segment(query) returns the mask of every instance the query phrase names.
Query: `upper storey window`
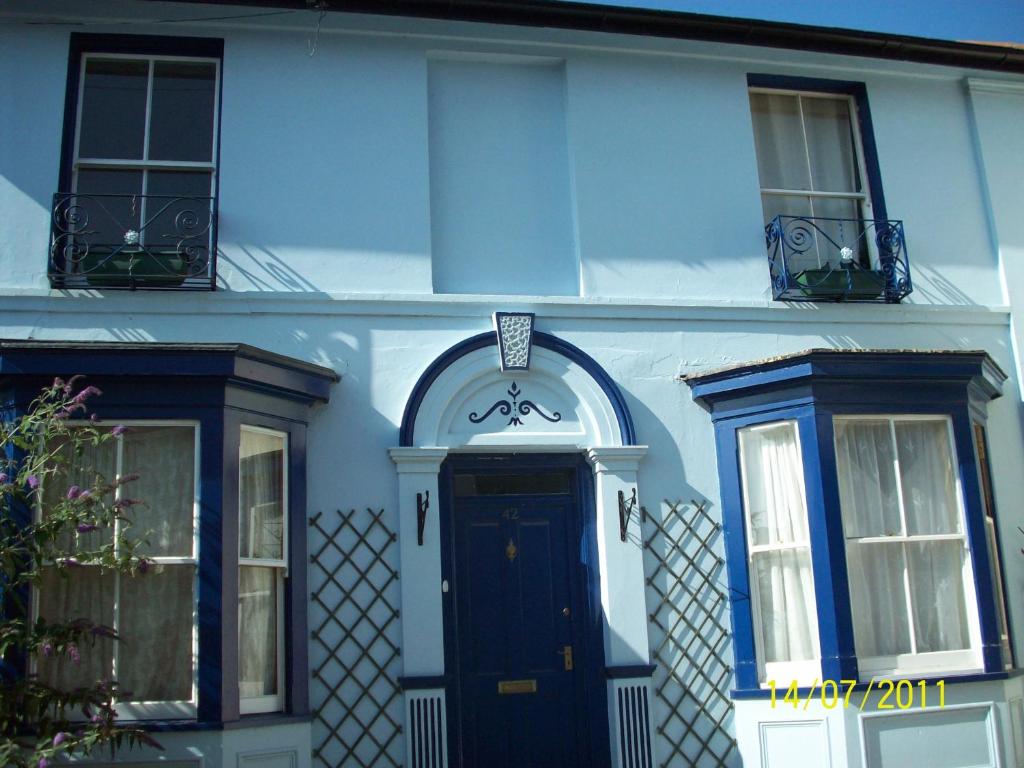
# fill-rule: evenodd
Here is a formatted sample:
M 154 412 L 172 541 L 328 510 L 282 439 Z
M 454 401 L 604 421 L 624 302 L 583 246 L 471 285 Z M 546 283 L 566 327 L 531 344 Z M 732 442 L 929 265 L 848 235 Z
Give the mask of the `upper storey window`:
M 69 122 L 73 127 L 70 153 L 66 145 L 61 189 L 55 198 L 50 273 L 55 286 L 88 284 L 103 287 L 212 287 L 214 251 L 218 104 L 220 57 L 208 55 L 171 55 L 191 53 L 187 44 L 176 50 L 163 42 L 140 46 L 136 37 L 122 47 L 116 37 L 89 45 L 73 46 L 69 88 Z M 202 43 L 197 53 L 209 52 L 210 44 Z
M 749 97 L 774 298 L 789 300 L 830 300 L 897 301 L 911 291 L 902 222 L 886 220 L 864 85 L 856 83 L 751 75 Z
M 784 215 L 845 220 L 873 219 L 871 200 L 864 182 L 866 176 L 859 133 L 855 127 L 856 106 L 849 95 L 751 89 L 750 100 L 764 215 L 766 222 L 780 214 Z

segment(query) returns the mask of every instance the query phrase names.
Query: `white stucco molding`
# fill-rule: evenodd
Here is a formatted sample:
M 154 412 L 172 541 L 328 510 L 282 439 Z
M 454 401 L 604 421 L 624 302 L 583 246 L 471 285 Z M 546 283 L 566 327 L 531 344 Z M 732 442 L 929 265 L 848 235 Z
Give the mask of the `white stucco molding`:
M 389 449 L 389 454 L 397 469 L 400 474 L 409 473 L 423 473 L 436 475 L 448 453 L 447 448 L 432 447 L 428 448 L 408 447 L 397 447 Z
M 966 78 L 966 86 L 971 93 L 985 93 L 1007 95 L 1024 96 L 1024 82 L 1005 80 L 974 78 Z
M 600 447 L 590 448 L 586 453 L 588 459 L 594 467 L 597 473 L 611 473 L 634 472 L 638 470 L 639 464 L 648 452 L 648 446 L 644 445 Z

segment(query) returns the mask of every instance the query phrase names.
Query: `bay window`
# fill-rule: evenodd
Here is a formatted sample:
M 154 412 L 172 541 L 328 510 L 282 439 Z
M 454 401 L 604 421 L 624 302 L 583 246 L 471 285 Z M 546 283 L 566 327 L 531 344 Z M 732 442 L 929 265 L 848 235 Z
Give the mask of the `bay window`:
M 994 524 L 982 500 L 987 468 L 974 440 L 988 401 L 998 396 L 1005 376 L 984 352 L 909 352 L 818 350 L 686 377 L 697 401 L 711 411 L 716 433 L 736 659 L 736 694 L 756 691 L 774 680 L 810 685 L 823 679 L 920 678 L 1002 674 L 1009 661 Z M 985 487 L 984 498 L 991 505 L 992 488 Z
M 113 642 L 101 636 L 76 665 L 71 658 L 40 656 L 27 671 L 64 687 L 115 679 L 120 692 L 117 707 L 121 719 L 175 720 L 173 728 L 220 728 L 256 712 L 282 719 L 308 716 L 305 472 L 306 426 L 313 404 L 326 402 L 336 375 L 328 369 L 240 344 L 196 344 L 0 341 L 0 390 L 11 413 L 25 412 L 45 384 L 80 373 L 103 393 L 89 402 L 103 426 L 125 425 L 116 438 L 87 449 L 78 464 L 111 480 L 129 473 L 140 476 L 115 492 L 145 502 L 131 506 L 126 534 L 143 542 L 137 551 L 152 563 L 146 572 L 131 577 L 88 566 L 46 573 L 31 602 L 33 614 L 49 618 L 82 616 L 116 629 L 125 640 Z M 41 514 L 73 485 L 93 485 L 75 468 L 61 476 L 43 478 Z M 114 533 L 101 529 L 77 534 L 100 546 Z

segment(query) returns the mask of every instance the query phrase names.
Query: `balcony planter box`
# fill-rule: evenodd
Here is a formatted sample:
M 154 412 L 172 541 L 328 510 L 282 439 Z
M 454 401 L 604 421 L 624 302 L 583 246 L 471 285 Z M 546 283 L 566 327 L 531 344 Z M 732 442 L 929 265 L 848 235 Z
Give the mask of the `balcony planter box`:
M 176 251 L 165 255 L 146 251 L 128 252 L 123 250 L 112 257 L 107 253 L 93 251 L 81 261 L 81 269 L 89 285 L 96 287 L 120 288 L 143 287 L 180 287 L 188 273 L 188 266 Z
M 806 298 L 868 300 L 875 300 L 883 295 L 887 283 L 885 274 L 878 270 L 836 268 L 838 269 L 811 269 L 798 272 L 793 275 L 793 280 Z

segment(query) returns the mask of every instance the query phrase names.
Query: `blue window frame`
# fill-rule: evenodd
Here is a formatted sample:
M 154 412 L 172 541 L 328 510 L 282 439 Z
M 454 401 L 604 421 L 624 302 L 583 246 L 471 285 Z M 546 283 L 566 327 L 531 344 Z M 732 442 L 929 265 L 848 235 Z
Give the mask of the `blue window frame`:
M 239 528 L 241 445 L 243 431 L 282 436 L 287 449 L 282 470 L 287 475 L 283 539 L 287 540 L 287 552 L 273 564 L 288 568 L 281 595 L 283 655 L 284 702 L 274 708 L 279 716 L 308 716 L 305 472 L 306 428 L 312 404 L 328 401 L 330 385 L 339 378 L 330 370 L 241 344 L 149 344 L 0 341 L 0 389 L 8 416 L 24 411 L 43 386 L 58 376 L 66 378 L 80 373 L 103 392 L 91 405 L 104 422 L 187 423 L 197 426 L 198 550 L 195 582 L 197 647 L 195 717 L 166 727 L 216 727 L 240 719 L 239 622 Z
M 745 430 L 785 423 L 794 425 L 806 508 L 813 598 L 811 609 L 820 652 L 811 661 L 815 672 L 807 679 L 869 679 L 877 670 L 862 631 L 859 657 L 855 617 L 864 591 L 851 586 L 850 538 L 850 470 L 842 462 L 850 459 L 837 445 L 837 425 L 851 424 L 925 424 L 934 435 L 949 434 L 948 451 L 936 438 L 934 454 L 950 463 L 942 478 L 955 477 L 960 530 L 940 531 L 933 538 L 963 546 L 963 591 L 967 594 L 965 624 L 972 634 L 969 662 L 963 656 L 919 653 L 905 656 L 900 663 L 935 662 L 899 672 L 913 677 L 1002 674 L 1008 660 L 1001 649 L 1000 600 L 993 558 L 999 557 L 990 547 L 976 452 L 975 427 L 984 426 L 986 403 L 999 395 L 1005 376 L 984 352 L 887 352 L 819 350 L 687 377 L 695 400 L 711 412 L 716 438 L 736 660 L 736 696 L 757 695 L 766 681 L 763 612 L 758 612 L 757 576 L 750 567 L 751 553 L 759 550 L 750 535 L 741 446 Z M 866 541 L 907 548 L 922 544 L 896 529 Z

